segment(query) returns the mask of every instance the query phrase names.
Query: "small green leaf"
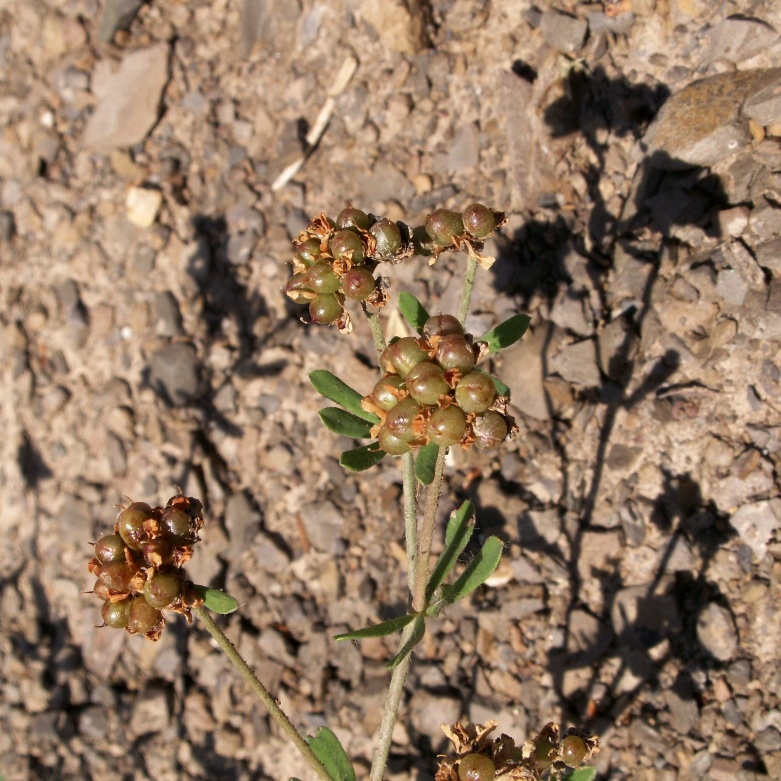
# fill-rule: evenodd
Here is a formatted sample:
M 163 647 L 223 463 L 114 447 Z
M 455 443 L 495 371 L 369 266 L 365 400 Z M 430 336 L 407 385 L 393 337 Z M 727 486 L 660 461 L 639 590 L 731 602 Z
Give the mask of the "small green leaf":
M 373 424 L 378 422 L 379 418 L 372 413 L 365 411 L 361 406 L 362 396 L 330 372 L 323 370 L 315 370 L 309 374 L 309 379 L 314 388 L 322 395 L 360 418 Z
M 583 767 L 563 772 L 561 776 L 561 781 L 592 781 L 596 778 L 597 772 L 596 768 L 592 766 L 585 766 Z
M 372 424 L 342 409 L 334 407 L 328 407 L 321 410 L 318 414 L 325 427 L 331 431 L 338 434 L 356 439 L 363 439 L 371 437 L 371 432 Z
M 429 318 L 429 314 L 417 298 L 413 295 L 405 291 L 399 293 L 398 302 L 399 310 L 403 316 L 411 326 L 418 334 L 422 334 L 424 324 Z
M 371 444 L 347 451 L 342 452 L 339 463 L 342 467 L 349 471 L 359 472 L 364 471 L 376 465 L 385 457 L 386 453 L 380 449 L 376 443 Z
M 401 649 L 398 654 L 385 665 L 387 669 L 394 669 L 407 656 L 411 653 L 414 648 L 422 639 L 425 633 L 425 621 L 423 616 L 417 615 L 415 619 L 410 637 Z
M 528 315 L 523 315 L 519 314 L 510 318 L 494 328 L 481 337 L 479 341 L 487 342 L 489 349 L 489 353 L 494 353 L 511 345 L 518 341 L 523 336 L 527 329 L 531 319 Z
M 204 601 L 204 606 L 213 612 L 220 614 L 228 614 L 235 611 L 239 605 L 238 601 L 233 597 L 221 590 L 198 585 L 194 585 L 193 589 Z
M 447 527 L 445 537 L 446 546 L 439 558 L 433 571 L 426 589 L 426 602 L 430 600 L 436 590 L 452 570 L 458 558 L 465 548 L 469 541 L 475 528 L 474 505 L 469 501 L 465 501 L 458 509 L 451 514 Z
M 439 447 L 433 443 L 429 443 L 418 450 L 417 456 L 415 460 L 415 475 L 419 482 L 427 486 L 432 483 L 434 478 L 435 466 L 439 451 Z
M 334 781 L 355 781 L 356 776 L 350 760 L 337 737 L 328 727 L 320 727 L 313 736 L 307 736 L 306 740 L 313 752 L 324 766 Z
M 498 395 L 508 397 L 510 396 L 510 388 L 495 376 L 489 374 L 495 386 Z
M 451 604 L 467 596 L 486 581 L 495 570 L 500 562 L 503 548 L 503 543 L 496 537 L 490 537 L 486 541 L 474 560 L 469 564 L 461 575 L 452 586 L 446 584 L 441 588 L 444 599 Z
M 362 629 L 334 636 L 334 641 L 351 640 L 359 640 L 386 636 L 394 633 L 402 629 L 416 618 L 418 614 L 414 613 L 397 617 L 373 626 L 366 627 Z

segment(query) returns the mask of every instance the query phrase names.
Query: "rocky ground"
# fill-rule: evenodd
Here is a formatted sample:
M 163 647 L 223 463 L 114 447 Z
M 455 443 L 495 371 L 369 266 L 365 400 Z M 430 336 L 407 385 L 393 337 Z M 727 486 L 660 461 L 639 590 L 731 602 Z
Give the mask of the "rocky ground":
M 432 208 L 481 201 L 508 212 L 508 223 L 489 248 L 499 261 L 478 279 L 470 330 L 480 333 L 515 311 L 530 313 L 533 328 L 494 365 L 511 389 L 520 435 L 496 454 L 452 454 L 442 514 L 468 496 L 477 504 L 480 530 L 506 538 L 508 556 L 492 586 L 447 614 L 418 648 L 387 777 L 427 779 L 443 743 L 440 722 L 493 719 L 518 740 L 553 718 L 600 733 L 599 778 L 615 781 L 730 781 L 781 777 L 781 506 L 779 472 L 781 425 L 781 64 L 781 8 L 772 0 L 622 0 L 616 3 L 441 0 L 404 5 L 398 0 L 209 1 L 52 0 L 0 4 L 0 266 L 1 444 L 0 775 L 4 779 L 281 779 L 306 773 L 199 627 L 172 620 L 158 644 L 102 628 L 86 567 L 90 542 L 109 530 L 122 497 L 163 503 L 179 487 L 207 504 L 207 527 L 189 571 L 196 581 L 226 588 L 243 602 L 225 628 L 296 721 L 309 730 L 325 722 L 337 732 L 362 775 L 368 767 L 388 676 L 383 667 L 390 644 L 333 645 L 330 635 L 399 613 L 406 603 L 398 468 L 389 462 L 362 476 L 343 475 L 336 459 L 347 443 L 321 429 L 306 372 L 327 367 L 367 391 L 373 382 L 371 339 L 360 323 L 351 337 L 301 323 L 302 310 L 283 298 L 292 238 L 321 209 L 334 216 L 346 203 L 417 225 Z M 443 256 L 434 268 L 414 259 L 392 269 L 393 283 L 445 312 L 457 302 L 462 256 Z M 314 150 L 302 140 L 330 104 L 334 112 Z

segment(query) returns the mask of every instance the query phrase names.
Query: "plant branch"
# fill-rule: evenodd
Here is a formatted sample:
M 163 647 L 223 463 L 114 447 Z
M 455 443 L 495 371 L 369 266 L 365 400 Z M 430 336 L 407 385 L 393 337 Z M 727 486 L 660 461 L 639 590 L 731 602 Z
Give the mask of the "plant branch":
M 370 313 L 364 304 L 364 311 L 368 320 L 372 335 L 376 352 L 377 352 L 378 362 L 386 346 L 386 343 L 378 313 Z
M 388 690 L 370 774 L 370 781 L 383 781 L 387 760 L 392 742 L 392 736 L 403 694 L 405 680 L 411 664 L 412 655 L 410 653 L 394 668 Z M 404 628 L 399 647 L 403 648 L 413 630 L 413 623 Z
M 279 706 L 276 700 L 265 687 L 238 652 L 234 645 L 216 624 L 206 608 L 199 606 L 192 610 L 242 677 L 267 709 L 272 717 L 294 744 L 320 779 L 324 781 L 333 781 L 332 777 L 314 753 L 309 745 Z
M 414 470 L 414 457 L 412 452 L 407 452 L 402 457 L 403 481 L 403 505 L 405 524 L 405 538 L 408 563 L 408 585 L 411 597 L 415 592 L 415 580 L 418 556 L 416 485 Z
M 471 257 L 469 257 L 466 270 L 461 300 L 459 308 L 458 318 L 462 325 L 464 325 L 469 308 L 476 275 L 477 265 L 477 261 Z
M 422 612 L 425 608 L 426 594 L 426 585 L 428 580 L 430 555 L 441 489 L 441 485 L 447 448 L 440 446 L 435 466 L 434 478 L 427 492 L 425 510 L 419 537 L 417 566 L 414 581 L 415 587 L 412 605 L 414 611 Z

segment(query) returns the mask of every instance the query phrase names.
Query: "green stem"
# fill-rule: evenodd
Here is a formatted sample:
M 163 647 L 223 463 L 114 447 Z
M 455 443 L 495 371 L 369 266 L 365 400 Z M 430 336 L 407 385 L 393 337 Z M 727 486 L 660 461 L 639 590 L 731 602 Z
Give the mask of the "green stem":
M 476 275 L 477 265 L 477 261 L 470 257 L 468 260 L 463 289 L 459 310 L 458 318 L 462 325 L 464 325 L 469 308 Z
M 216 624 L 206 608 L 200 606 L 192 610 L 242 677 L 267 709 L 272 717 L 297 748 L 320 779 L 324 781 L 333 781 L 332 777 L 314 753 L 309 745 L 279 706 L 276 700 L 265 687 L 238 652 L 234 645 Z
M 428 580 L 430 557 L 437 512 L 441 491 L 441 486 L 447 448 L 440 446 L 435 466 L 434 478 L 427 491 L 425 511 L 420 532 L 418 546 L 418 558 L 414 582 L 415 586 L 412 605 L 413 611 L 422 612 L 426 606 L 426 585 Z
M 405 680 L 411 664 L 412 655 L 410 653 L 394 668 L 389 686 L 371 769 L 370 776 L 370 781 L 383 781 L 387 760 L 392 742 L 392 735 L 403 695 Z M 414 622 L 405 628 L 402 634 L 399 647 L 402 648 L 406 644 L 413 629 Z
M 386 346 L 386 342 L 378 314 L 376 313 L 371 313 L 364 307 L 364 311 L 368 320 L 376 352 L 377 352 L 378 362 Z
M 416 486 L 414 471 L 414 457 L 411 451 L 402 455 L 403 484 L 403 505 L 405 524 L 405 538 L 408 563 L 408 585 L 411 596 L 415 594 L 415 579 L 417 566 L 418 552 L 417 523 Z

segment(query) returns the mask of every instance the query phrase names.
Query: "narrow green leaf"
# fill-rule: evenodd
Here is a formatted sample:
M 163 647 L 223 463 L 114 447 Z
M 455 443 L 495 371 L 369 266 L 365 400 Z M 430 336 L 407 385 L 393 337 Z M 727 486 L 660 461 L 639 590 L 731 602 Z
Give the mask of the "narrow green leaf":
M 334 636 L 334 641 L 351 640 L 359 640 L 386 636 L 394 633 L 402 629 L 416 618 L 418 614 L 414 613 L 397 617 L 373 626 L 366 627 L 362 629 Z
M 313 752 L 324 766 L 334 781 L 355 781 L 356 776 L 350 760 L 337 737 L 328 727 L 320 727 L 313 736 L 307 736 L 306 740 Z
M 213 612 L 220 614 L 228 614 L 235 611 L 239 605 L 238 601 L 230 595 L 220 590 L 194 584 L 193 589 L 204 601 L 204 606 Z
M 503 544 L 497 537 L 490 537 L 486 541 L 474 560 L 469 564 L 461 575 L 452 586 L 446 585 L 442 587 L 443 596 L 448 602 L 452 603 L 466 597 L 487 580 L 497 567 L 501 559 Z
M 328 407 L 321 410 L 318 414 L 325 427 L 331 431 L 341 435 L 358 439 L 371 438 L 371 432 L 372 424 L 342 409 L 334 407 Z
M 510 318 L 494 328 L 481 337 L 479 341 L 487 342 L 489 349 L 489 353 L 494 353 L 515 343 L 523 336 L 527 329 L 531 319 L 528 315 L 519 314 Z
M 417 615 L 415 619 L 410 637 L 401 649 L 398 654 L 385 665 L 387 669 L 394 669 L 407 656 L 411 653 L 414 648 L 422 639 L 425 633 L 425 620 L 423 616 Z
M 386 453 L 380 449 L 376 443 L 371 444 L 347 451 L 342 452 L 339 463 L 342 467 L 349 471 L 359 472 L 364 471 L 376 465 L 385 457 Z
M 465 548 L 469 541 L 475 528 L 474 506 L 468 499 L 455 511 L 451 515 L 446 529 L 445 540 L 446 546 L 439 558 L 433 571 L 426 589 L 426 602 L 430 600 L 436 590 L 452 570 L 458 558 Z
M 422 334 L 423 330 L 423 326 L 429 318 L 429 314 L 417 298 L 408 292 L 404 291 L 399 294 L 398 301 L 399 310 L 403 316 L 411 326 L 418 334 Z
M 592 781 L 596 778 L 597 772 L 596 768 L 592 766 L 585 766 L 583 767 L 564 772 L 561 776 L 561 781 Z
M 433 443 L 429 443 L 418 450 L 417 456 L 415 460 L 415 477 L 424 485 L 429 485 L 433 482 L 436 462 L 439 450 L 439 447 Z
M 378 417 L 372 413 L 365 411 L 361 406 L 362 396 L 330 372 L 325 370 L 315 370 L 309 374 L 309 379 L 315 390 L 325 397 L 357 416 L 371 423 L 375 423 L 379 421 Z
M 510 396 L 510 388 L 495 376 L 489 374 L 494 384 L 498 395 L 508 397 Z

